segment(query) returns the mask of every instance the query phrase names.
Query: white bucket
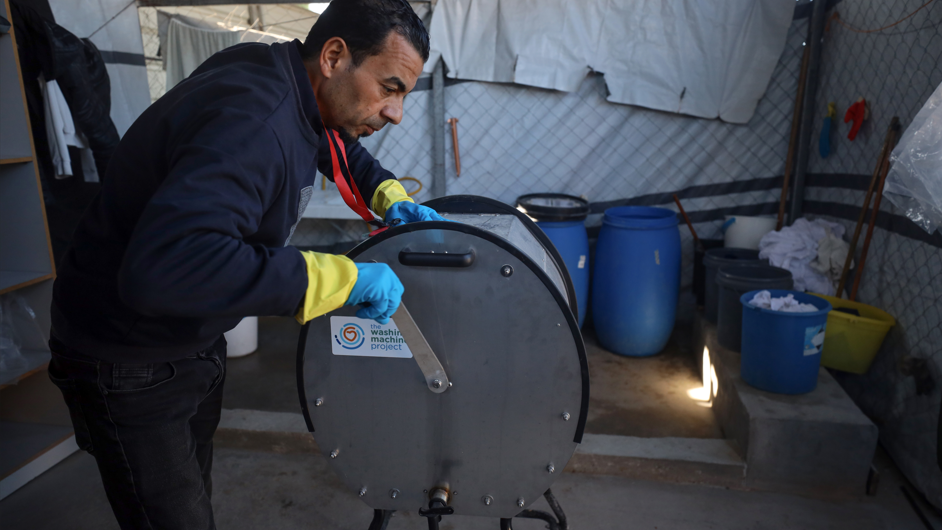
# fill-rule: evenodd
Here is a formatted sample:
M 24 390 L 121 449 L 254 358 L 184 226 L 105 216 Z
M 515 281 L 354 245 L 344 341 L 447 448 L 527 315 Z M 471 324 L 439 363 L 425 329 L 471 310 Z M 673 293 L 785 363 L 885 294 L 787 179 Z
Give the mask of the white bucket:
M 241 357 L 249 354 L 253 352 L 257 349 L 258 329 L 258 317 L 254 316 L 250 317 L 246 317 L 234 328 L 224 334 L 227 342 L 227 358 Z
M 726 221 L 723 226 L 724 236 L 724 246 L 726 247 L 758 250 L 760 241 L 763 236 L 769 232 L 774 230 L 778 221 L 774 218 L 755 217 L 741 216 L 726 216 Z

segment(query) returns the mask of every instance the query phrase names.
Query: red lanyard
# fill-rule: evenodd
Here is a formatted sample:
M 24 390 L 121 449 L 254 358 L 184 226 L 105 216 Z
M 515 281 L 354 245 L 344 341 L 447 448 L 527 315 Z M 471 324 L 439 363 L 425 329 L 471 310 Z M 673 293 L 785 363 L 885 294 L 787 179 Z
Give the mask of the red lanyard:
M 379 228 L 369 234 L 371 236 L 381 232 L 387 228 L 384 222 L 375 217 L 366 204 L 359 191 L 350 173 L 345 151 L 345 146 L 338 132 L 327 128 L 325 124 L 324 130 L 328 137 L 331 148 L 332 169 L 335 183 L 345 203 L 366 222 Z M 342 157 L 343 165 L 339 162 Z M 336 155 L 338 150 L 341 156 Z

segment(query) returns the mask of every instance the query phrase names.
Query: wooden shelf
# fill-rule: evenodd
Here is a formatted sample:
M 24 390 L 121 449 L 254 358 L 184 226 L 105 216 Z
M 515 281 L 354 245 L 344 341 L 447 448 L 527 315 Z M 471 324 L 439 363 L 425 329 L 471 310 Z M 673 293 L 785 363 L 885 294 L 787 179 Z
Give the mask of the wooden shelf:
M 47 271 L 43 272 L 39 271 L 24 272 L 18 271 L 4 271 L 0 270 L 0 294 L 4 294 L 45 280 L 54 278 L 54 274 Z
M 11 164 L 15 164 L 31 162 L 33 161 L 32 157 L 19 157 L 17 158 L 8 158 L 0 159 L 0 165 Z
M 0 422 L 0 478 L 0 499 L 4 498 L 73 453 L 78 450 L 72 429 L 64 426 L 33 423 L 7 422 Z
M 13 300 L 25 309 L 10 312 L 10 323 L 24 359 L 18 366 L 0 372 L 0 500 L 5 497 L 77 450 L 68 409 L 60 392 L 45 374 L 51 356 L 47 342 L 51 327 L 50 311 L 55 270 L 43 198 L 16 46 L 15 28 L 10 28 L 9 36 L 0 34 L 0 295 L 14 291 Z M 10 20 L 8 0 L 0 0 L 0 14 Z
M 47 350 L 21 350 L 25 363 L 17 368 L 9 370 L 0 370 L 0 389 L 17 383 L 23 379 L 47 367 L 51 357 L 51 353 Z
M 0 421 L 0 451 L 0 478 L 6 478 L 44 452 L 64 441 L 72 435 L 71 427 L 47 424 Z

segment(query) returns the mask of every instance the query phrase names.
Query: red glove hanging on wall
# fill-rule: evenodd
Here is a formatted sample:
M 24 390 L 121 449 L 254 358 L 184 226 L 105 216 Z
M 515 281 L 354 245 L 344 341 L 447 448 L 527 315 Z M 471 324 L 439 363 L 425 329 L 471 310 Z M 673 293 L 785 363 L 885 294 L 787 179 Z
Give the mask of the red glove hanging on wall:
M 850 141 L 854 141 L 865 118 L 866 112 L 866 102 L 864 98 L 860 98 L 847 109 L 844 119 L 844 124 L 850 121 L 854 121 L 847 136 Z

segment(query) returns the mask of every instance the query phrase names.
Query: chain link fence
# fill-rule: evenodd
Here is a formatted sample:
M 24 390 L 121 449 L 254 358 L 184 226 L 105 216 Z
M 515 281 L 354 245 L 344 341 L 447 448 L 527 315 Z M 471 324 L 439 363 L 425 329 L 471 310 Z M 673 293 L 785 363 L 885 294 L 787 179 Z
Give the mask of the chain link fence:
M 845 224 L 851 234 L 892 117 L 899 116 L 904 131 L 937 86 L 942 83 L 942 2 L 919 0 L 843 0 L 830 11 L 824 42 L 813 141 L 816 147 L 829 101 L 837 106 L 836 126 L 831 132 L 831 153 L 824 159 L 815 147 L 809 162 L 809 185 L 805 194 L 805 210 Z M 861 408 L 880 428 L 881 440 L 905 474 L 937 506 L 942 508 L 942 476 L 936 459 L 942 379 L 942 234 L 927 235 L 903 216 L 903 212 L 884 199 L 865 266 L 857 299 L 889 312 L 897 321 L 870 370 L 864 375 L 839 374 L 839 380 Z M 854 142 L 847 139 L 848 125 L 841 123 L 845 110 L 861 96 L 867 101 L 869 115 Z

